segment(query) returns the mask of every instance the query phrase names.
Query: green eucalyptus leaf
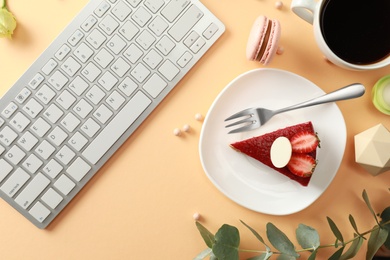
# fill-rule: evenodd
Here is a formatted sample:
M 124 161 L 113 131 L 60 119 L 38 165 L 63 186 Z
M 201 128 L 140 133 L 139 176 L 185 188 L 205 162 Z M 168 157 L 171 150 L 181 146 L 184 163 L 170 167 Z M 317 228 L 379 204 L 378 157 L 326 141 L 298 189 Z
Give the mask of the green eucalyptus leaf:
M 349 220 L 353 228 L 357 234 L 360 234 L 357 227 L 356 222 L 353 216 L 350 214 L 349 216 Z
M 294 260 L 298 258 L 300 256 L 296 257 L 293 256 L 282 254 L 278 256 L 277 259 L 278 260 Z
M 296 258 L 300 256 L 299 255 L 295 250 L 295 248 L 293 244 L 283 232 L 277 228 L 274 224 L 268 222 L 266 226 L 267 230 L 266 231 L 268 239 L 273 246 L 283 254 L 285 255 L 292 256 Z
M 328 260 L 339 260 L 343 252 L 344 248 L 345 247 L 342 247 L 336 251 Z
M 367 193 L 366 190 L 363 190 L 362 196 L 365 202 L 371 213 L 374 217 L 377 223 L 378 223 L 378 220 L 376 215 L 375 212 L 372 207 Z
M 268 253 L 264 253 L 260 255 L 249 258 L 246 260 L 266 260 L 270 259 L 270 257 L 274 254 L 271 252 L 266 252 Z
M 340 258 L 340 260 L 348 259 L 352 259 L 357 253 L 360 249 L 364 240 L 361 236 L 357 235 L 356 235 L 354 240 L 349 248 Z
M 309 251 L 312 251 L 318 248 L 320 244 L 320 241 L 318 232 L 313 228 L 309 226 L 300 223 L 296 231 L 296 237 L 299 243 L 303 249 L 312 249 Z
M 214 243 L 214 235 L 206 228 L 200 223 L 198 222 L 196 222 L 196 225 L 202 237 L 206 244 L 209 248 L 212 248 Z
M 251 227 L 241 220 L 240 220 L 242 224 L 246 226 L 254 235 L 262 244 L 266 246 L 266 250 L 269 251 L 270 251 L 270 249 L 265 243 L 263 239 L 258 232 Z
M 206 258 L 208 256 L 209 256 L 212 251 L 212 249 L 210 248 L 208 248 L 204 250 L 195 257 L 194 260 L 202 260 Z
M 312 252 L 308 259 L 309 260 L 315 260 L 316 258 L 317 253 L 318 249 L 318 248 Z
M 342 241 L 340 242 L 344 243 L 344 240 L 342 235 L 340 231 L 334 222 L 331 218 L 327 217 L 328 222 L 331 229 L 336 238 L 336 243 L 334 244 L 337 244 L 337 241 Z
M 218 259 L 225 260 L 238 260 L 239 258 L 238 248 L 240 241 L 239 231 L 236 227 L 225 224 L 216 232 L 215 237 L 215 243 L 212 248 L 213 253 Z
M 376 225 L 370 235 L 368 242 L 367 248 L 366 259 L 372 259 L 379 248 L 383 245 L 387 238 L 389 233 L 389 231 L 383 228 L 381 228 L 377 226 Z
M 390 223 L 386 224 L 383 224 L 390 221 L 390 207 L 388 207 L 382 211 L 381 216 L 381 225 L 383 225 L 385 229 L 387 229 L 390 233 Z M 388 236 L 387 239 L 384 244 L 387 249 L 390 249 L 390 236 Z

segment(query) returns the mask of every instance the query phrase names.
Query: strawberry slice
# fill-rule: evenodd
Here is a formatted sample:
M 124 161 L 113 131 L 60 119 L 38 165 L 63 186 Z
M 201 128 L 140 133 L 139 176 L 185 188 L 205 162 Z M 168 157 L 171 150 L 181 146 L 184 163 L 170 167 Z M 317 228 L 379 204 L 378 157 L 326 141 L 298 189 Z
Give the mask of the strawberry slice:
M 296 153 L 308 153 L 314 151 L 317 147 L 321 147 L 319 145 L 320 141 L 317 135 L 311 132 L 305 131 L 297 133 L 290 140 L 292 147 L 292 151 Z
M 301 177 L 310 177 L 314 171 L 316 166 L 316 160 L 311 156 L 307 154 L 295 153 L 293 153 L 289 162 L 287 165 L 288 169 L 295 175 Z

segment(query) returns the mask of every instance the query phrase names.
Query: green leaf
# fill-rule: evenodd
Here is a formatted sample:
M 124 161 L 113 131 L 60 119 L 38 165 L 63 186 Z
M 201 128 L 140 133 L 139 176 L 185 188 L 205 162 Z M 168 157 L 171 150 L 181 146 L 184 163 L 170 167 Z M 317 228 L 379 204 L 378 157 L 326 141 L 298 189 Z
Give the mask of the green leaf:
M 345 247 L 342 247 L 336 251 L 328 260 L 339 260 L 343 252 L 344 248 Z
M 279 230 L 276 226 L 271 223 L 267 223 L 266 227 L 268 227 L 266 231 L 268 239 L 273 246 L 283 254 L 297 258 L 299 255 L 295 250 L 295 248 L 293 244 L 283 232 Z
M 215 243 L 212 248 L 214 254 L 218 259 L 225 260 L 239 260 L 238 248 L 240 241 L 239 231 L 236 227 L 225 224 L 216 232 L 215 237 Z
M 240 220 L 242 224 L 246 226 L 254 235 L 262 244 L 266 246 L 266 250 L 269 252 L 271 250 L 265 243 L 263 239 L 257 231 L 256 231 L 251 227 L 241 220 Z
M 356 222 L 351 214 L 349 216 L 349 220 L 353 228 L 357 234 L 360 234 L 357 227 Z
M 369 238 L 367 248 L 366 259 L 372 259 L 379 248 L 383 245 L 387 238 L 389 233 L 386 229 L 375 226 Z
M 320 241 L 318 232 L 313 228 L 309 226 L 300 223 L 296 231 L 296 235 L 298 242 L 304 250 L 305 249 L 312 249 L 309 251 L 312 251 L 318 248 L 320 244 Z
M 318 250 L 318 248 L 312 252 L 308 259 L 309 260 L 315 260 L 316 259 L 316 255 Z
M 202 260 L 208 256 L 209 256 L 212 251 L 212 249 L 210 248 L 208 248 L 206 249 L 197 255 L 194 259 L 195 260 Z
M 331 229 L 337 240 L 342 241 L 340 242 L 344 243 L 344 240 L 342 235 L 340 231 L 334 222 L 331 218 L 327 217 L 328 222 Z
M 362 236 L 356 235 L 354 240 L 349 248 L 340 258 L 340 260 L 348 259 L 352 259 L 357 253 L 360 249 L 364 240 Z
M 362 196 L 367 206 L 374 217 L 377 223 L 379 224 L 377 217 L 372 207 L 369 199 L 366 190 L 363 190 L 363 192 Z
M 202 237 L 206 244 L 209 248 L 212 248 L 214 244 L 214 235 L 201 224 L 198 222 L 196 222 L 196 225 Z
M 390 232 L 390 223 L 386 224 L 383 224 L 390 221 L 390 207 L 387 207 L 387 208 L 383 210 L 380 216 L 381 216 L 381 220 L 380 224 L 386 229 Z M 384 244 L 387 249 L 390 249 L 390 236 L 388 236 L 388 237 Z

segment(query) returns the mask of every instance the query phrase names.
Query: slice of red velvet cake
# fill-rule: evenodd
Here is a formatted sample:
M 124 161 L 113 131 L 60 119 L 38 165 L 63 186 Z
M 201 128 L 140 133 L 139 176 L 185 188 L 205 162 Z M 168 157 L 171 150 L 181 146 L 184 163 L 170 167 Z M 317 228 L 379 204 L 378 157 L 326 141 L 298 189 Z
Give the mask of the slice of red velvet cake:
M 311 122 L 306 122 L 281 129 L 259 136 L 251 138 L 231 144 L 231 147 L 238 151 L 243 153 L 261 162 L 271 168 L 281 173 L 304 186 L 307 186 L 311 178 L 311 173 L 306 175 L 302 177 L 292 173 L 289 168 L 289 165 L 284 167 L 280 168 L 275 167 L 272 162 L 270 153 L 271 147 L 275 140 L 280 137 L 286 137 L 291 141 L 293 137 L 301 135 L 301 133 L 309 133 L 317 137 Z M 314 150 L 300 154 L 298 154 L 298 157 L 304 156 L 308 156 L 312 158 L 314 163 L 316 161 L 316 149 L 319 144 L 318 137 Z M 312 170 L 315 168 L 315 164 L 314 164 Z M 292 158 L 295 157 L 293 152 Z

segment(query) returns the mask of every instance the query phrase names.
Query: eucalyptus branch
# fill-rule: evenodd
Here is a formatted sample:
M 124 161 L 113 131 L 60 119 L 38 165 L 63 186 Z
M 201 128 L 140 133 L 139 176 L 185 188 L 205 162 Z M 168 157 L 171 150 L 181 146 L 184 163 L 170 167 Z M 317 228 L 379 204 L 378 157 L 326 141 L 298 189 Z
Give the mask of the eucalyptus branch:
M 209 248 L 204 251 L 195 258 L 197 260 L 203 259 L 210 255 L 210 259 L 229 260 L 238 260 L 240 252 L 259 254 L 247 260 L 264 260 L 269 259 L 274 255 L 278 255 L 277 259 L 296 259 L 300 257 L 299 253 L 306 252 L 311 252 L 309 260 L 315 259 L 318 250 L 325 248 L 335 248 L 336 250 L 329 259 L 351 259 L 357 254 L 368 235 L 366 259 L 371 259 L 382 245 L 390 250 L 390 206 L 383 210 L 381 214 L 375 214 L 365 190 L 364 189 L 362 196 L 369 210 L 374 217 L 376 225 L 364 232 L 359 232 L 355 221 L 352 215 L 349 215 L 349 220 L 354 231 L 354 237 L 348 240 L 344 240 L 343 236 L 337 226 L 331 218 L 327 217 L 329 226 L 335 237 L 335 242 L 321 245 L 318 232 L 313 228 L 304 224 L 300 224 L 296 230 L 296 236 L 300 249 L 297 249 L 287 236 L 273 224 L 269 222 L 266 226 L 266 235 L 270 245 L 262 237 L 258 232 L 243 221 L 240 222 L 252 232 L 252 233 L 263 246 L 264 250 L 254 249 L 243 249 L 239 248 L 240 238 L 239 232 L 236 227 L 225 224 L 214 235 L 198 222 L 196 222 L 199 231 Z

